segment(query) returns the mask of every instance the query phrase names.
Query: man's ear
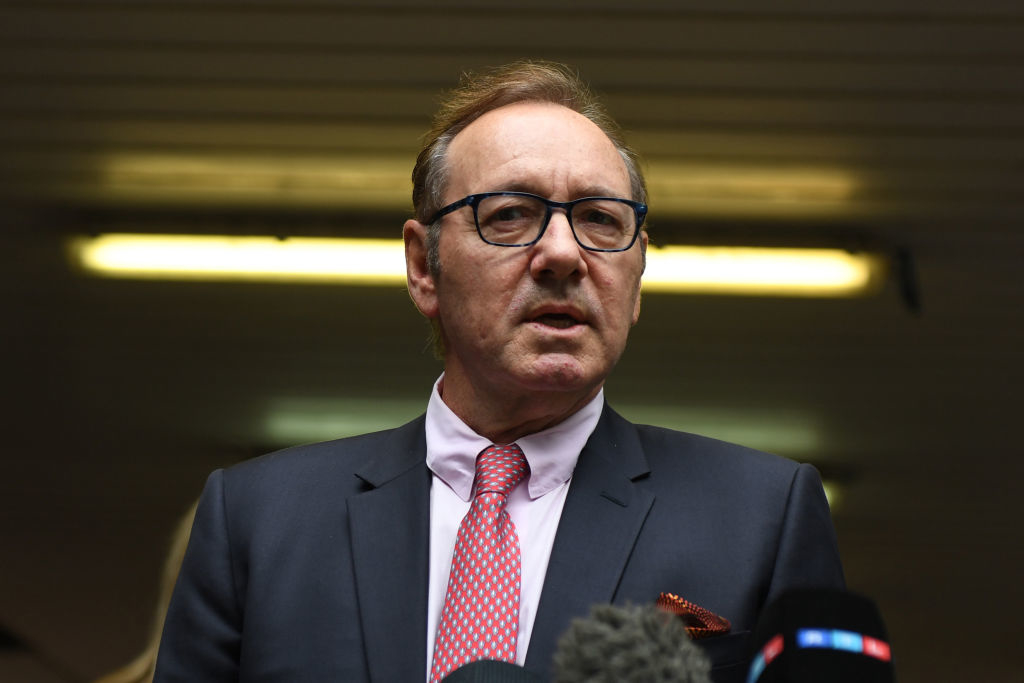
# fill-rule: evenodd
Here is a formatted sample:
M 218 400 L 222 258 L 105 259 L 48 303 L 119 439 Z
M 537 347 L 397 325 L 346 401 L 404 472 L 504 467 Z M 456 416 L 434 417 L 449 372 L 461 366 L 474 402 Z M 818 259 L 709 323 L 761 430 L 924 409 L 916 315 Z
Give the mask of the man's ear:
M 632 320 L 632 326 L 638 322 L 641 308 L 642 288 L 640 280 L 638 280 L 636 295 Z M 642 231 L 639 237 L 642 261 L 641 274 L 646 270 L 646 259 L 648 243 L 648 235 L 646 231 Z
M 433 319 L 437 317 L 438 307 L 435 278 L 430 271 L 427 262 L 427 226 L 415 220 L 411 219 L 404 224 L 403 232 L 405 251 L 408 289 L 413 302 L 422 314 L 428 318 Z

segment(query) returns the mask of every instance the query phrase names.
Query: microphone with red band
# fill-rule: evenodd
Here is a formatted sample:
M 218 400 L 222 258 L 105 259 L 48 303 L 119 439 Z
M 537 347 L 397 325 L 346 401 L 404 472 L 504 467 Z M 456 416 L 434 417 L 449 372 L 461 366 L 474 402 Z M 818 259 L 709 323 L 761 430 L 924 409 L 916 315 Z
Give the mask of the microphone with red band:
M 764 610 L 756 628 L 754 638 L 754 654 L 746 683 L 894 683 L 894 670 L 888 636 L 879 610 L 871 600 L 855 593 L 823 589 L 804 589 L 786 593 Z

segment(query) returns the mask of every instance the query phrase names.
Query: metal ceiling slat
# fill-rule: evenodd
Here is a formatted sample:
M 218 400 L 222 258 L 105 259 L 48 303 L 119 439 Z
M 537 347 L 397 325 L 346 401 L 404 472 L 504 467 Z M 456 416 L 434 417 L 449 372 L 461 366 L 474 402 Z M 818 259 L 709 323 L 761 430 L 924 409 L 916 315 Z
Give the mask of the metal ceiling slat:
M 0 47 L 0 81 L 30 83 L 66 83 L 74 85 L 124 85 L 247 84 L 269 87 L 289 85 L 313 87 L 417 85 L 434 89 L 453 85 L 462 69 L 493 63 L 493 52 L 468 56 L 424 55 L 416 57 L 418 68 L 411 75 L 408 55 L 370 49 L 342 55 L 327 53 L 297 54 L 245 50 L 212 52 L 200 49 L 163 49 L 141 46 L 128 49 L 94 48 L 70 49 L 8 46 Z M 585 56 L 572 62 L 583 73 L 597 76 L 595 86 L 605 93 L 627 88 L 631 91 L 768 93 L 776 91 L 839 95 L 848 94 L 991 98 L 1024 95 L 1024 56 L 1016 63 L 979 64 L 903 62 L 898 56 L 882 61 L 731 58 L 726 59 L 696 55 L 685 57 L 619 57 L 614 59 Z M 571 53 L 561 58 L 572 61 Z
M 109 86 L 30 84 L 14 85 L 0 83 L 0 115 L 51 115 L 94 120 L 116 115 L 163 120 L 208 120 L 318 122 L 337 120 L 390 121 L 410 124 L 428 121 L 434 105 L 433 92 L 416 88 L 304 87 L 284 88 L 241 86 Z M 777 129 L 812 131 L 874 131 L 883 136 L 906 133 L 976 137 L 1018 137 L 1024 134 L 1024 98 L 1000 102 L 887 98 L 767 96 L 760 97 L 645 94 L 620 95 L 613 93 L 606 97 L 608 107 L 626 127 L 675 127 L 710 126 L 770 130 Z
M 223 152 L 332 153 L 348 150 L 415 153 L 426 122 L 390 125 L 379 122 L 359 124 L 347 121 L 282 123 L 195 121 L 157 121 L 118 115 L 87 121 L 72 117 L 49 116 L 17 117 L 0 115 L 0 152 L 23 151 L 50 152 L 105 149 L 165 150 L 183 152 Z M 812 134 L 806 131 L 781 131 L 777 133 L 719 129 L 694 130 L 676 126 L 626 131 L 631 143 L 648 159 L 677 156 L 706 160 L 740 160 L 785 163 L 828 160 L 857 166 L 898 168 L 905 166 L 945 164 L 972 167 L 1018 163 L 1024 155 L 1024 139 L 948 137 L 941 139 L 926 135 L 889 136 L 881 145 L 869 133 Z
M 439 39 L 466 48 L 517 52 L 542 57 L 545 50 L 594 50 L 596 45 L 612 54 L 628 55 L 633 42 L 625 36 L 642 36 L 642 44 L 699 50 L 716 50 L 724 45 L 765 52 L 849 55 L 868 54 L 917 54 L 928 51 L 960 56 L 1021 54 L 1020 33 L 1024 20 L 1006 16 L 946 19 L 937 15 L 922 15 L 919 20 L 894 21 L 892 17 L 828 17 L 796 14 L 780 17 L 752 14 L 731 16 L 618 14 L 612 22 L 598 13 L 549 12 L 543 22 L 523 11 L 439 13 L 431 9 L 393 11 L 388 9 L 354 12 L 282 11 L 137 3 L 124 5 L 0 8 L 0 38 L 43 40 L 130 40 L 169 45 L 229 45 L 236 43 L 264 46 L 338 46 L 417 47 L 427 53 Z
M 753 6 L 743 0 L 634 0 L 627 6 L 619 0 L 588 0 L 587 10 L 609 16 L 644 13 L 651 14 L 734 16 L 802 16 L 847 18 L 852 17 L 886 17 L 895 20 L 917 17 L 959 18 L 1001 16 L 1020 16 L 1024 13 L 1016 0 L 976 0 L 967 6 L 960 0 L 859 0 L 853 8 L 847 0 L 789 0 Z M 148 5 L 158 7 L 196 7 L 209 10 L 268 11 L 336 12 L 340 9 L 351 12 L 366 11 L 422 9 L 422 0 L 147 0 Z M 521 11 L 525 9 L 546 9 L 550 11 L 580 11 L 573 4 L 559 5 L 548 0 L 444 0 L 430 5 L 435 11 L 448 13 L 469 10 L 490 10 Z M 8 0 L 9 5 L 31 5 L 58 8 L 87 4 L 96 7 L 112 7 L 138 5 L 132 0 Z

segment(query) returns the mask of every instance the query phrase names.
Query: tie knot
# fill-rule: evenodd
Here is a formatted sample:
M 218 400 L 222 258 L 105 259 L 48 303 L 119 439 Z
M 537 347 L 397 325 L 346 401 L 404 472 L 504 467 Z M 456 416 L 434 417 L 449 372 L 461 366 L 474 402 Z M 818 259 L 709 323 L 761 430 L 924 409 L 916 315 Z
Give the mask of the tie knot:
M 476 493 L 493 492 L 506 496 L 517 483 L 523 479 L 530 469 L 521 449 L 515 443 L 505 446 L 488 446 L 477 458 L 475 475 Z

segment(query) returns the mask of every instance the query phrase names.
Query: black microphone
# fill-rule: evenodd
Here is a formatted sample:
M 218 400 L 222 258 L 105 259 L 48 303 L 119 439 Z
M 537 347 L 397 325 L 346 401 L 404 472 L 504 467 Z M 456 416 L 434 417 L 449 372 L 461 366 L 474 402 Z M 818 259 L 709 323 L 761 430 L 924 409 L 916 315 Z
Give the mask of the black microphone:
M 442 679 L 441 683 L 543 683 L 543 679 L 535 674 L 518 665 L 506 662 L 493 660 L 478 660 L 466 664 L 454 670 Z
M 652 605 L 624 607 L 602 605 L 593 608 L 588 619 L 575 619 L 560 639 L 554 658 L 554 683 L 710 683 L 710 661 L 702 650 L 689 639 L 684 621 L 672 613 Z
M 855 593 L 824 589 L 802 589 L 785 593 L 763 611 L 754 633 L 754 654 L 746 683 L 893 683 L 894 673 L 890 644 L 880 612 L 871 600 Z

